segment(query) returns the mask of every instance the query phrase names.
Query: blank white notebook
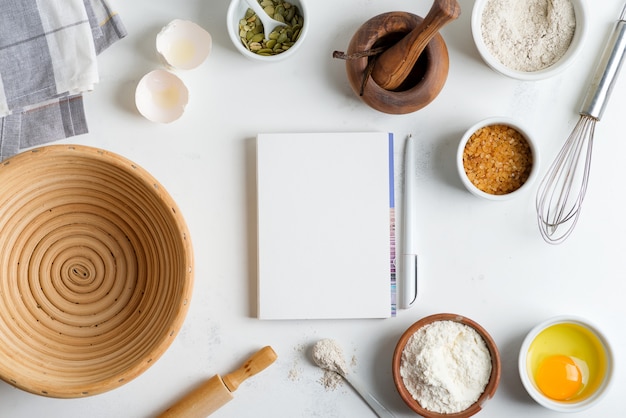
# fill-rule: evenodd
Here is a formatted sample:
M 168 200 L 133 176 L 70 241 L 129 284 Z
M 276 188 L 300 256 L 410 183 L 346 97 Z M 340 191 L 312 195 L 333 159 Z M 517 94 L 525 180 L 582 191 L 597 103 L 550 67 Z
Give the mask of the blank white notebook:
M 388 133 L 363 133 L 259 134 L 257 138 L 258 256 L 258 318 L 263 319 L 327 319 L 350 318 L 386 318 L 395 314 L 395 269 L 392 261 L 395 257 L 395 229 L 393 173 L 393 135 Z

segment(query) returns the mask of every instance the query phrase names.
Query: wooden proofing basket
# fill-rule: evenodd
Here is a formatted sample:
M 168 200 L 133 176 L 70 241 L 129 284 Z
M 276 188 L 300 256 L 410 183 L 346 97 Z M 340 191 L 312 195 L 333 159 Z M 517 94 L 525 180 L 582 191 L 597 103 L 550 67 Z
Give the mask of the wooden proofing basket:
M 189 234 L 182 215 L 169 195 L 149 173 L 119 155 L 90 147 L 56 145 L 41 148 L 14 156 L 0 165 L 0 378 L 17 387 L 33 393 L 52 397 L 69 398 L 92 395 L 116 388 L 138 376 L 159 358 L 170 345 L 181 326 L 188 309 L 193 283 L 193 253 Z

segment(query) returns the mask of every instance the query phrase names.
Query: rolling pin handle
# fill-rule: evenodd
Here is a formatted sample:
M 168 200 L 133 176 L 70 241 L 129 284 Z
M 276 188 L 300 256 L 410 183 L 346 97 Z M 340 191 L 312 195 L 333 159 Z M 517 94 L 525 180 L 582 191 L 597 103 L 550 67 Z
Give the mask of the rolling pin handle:
M 241 366 L 236 370 L 224 376 L 223 379 L 225 385 L 231 392 L 235 391 L 244 380 L 255 375 L 269 366 L 277 359 L 277 355 L 273 349 L 269 346 L 265 346 L 254 354 Z

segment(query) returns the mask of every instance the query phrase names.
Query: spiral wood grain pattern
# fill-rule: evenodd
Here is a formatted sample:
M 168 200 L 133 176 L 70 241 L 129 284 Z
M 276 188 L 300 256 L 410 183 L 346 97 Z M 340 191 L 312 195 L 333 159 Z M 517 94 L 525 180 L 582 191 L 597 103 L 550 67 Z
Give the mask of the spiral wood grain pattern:
M 4 162 L 0 167 L 0 377 L 14 386 L 41 395 L 66 398 L 88 396 L 118 387 L 142 373 L 168 348 L 181 326 L 187 311 L 193 284 L 193 252 L 186 224 L 171 197 L 149 173 L 120 156 L 91 147 L 55 145 L 20 154 Z

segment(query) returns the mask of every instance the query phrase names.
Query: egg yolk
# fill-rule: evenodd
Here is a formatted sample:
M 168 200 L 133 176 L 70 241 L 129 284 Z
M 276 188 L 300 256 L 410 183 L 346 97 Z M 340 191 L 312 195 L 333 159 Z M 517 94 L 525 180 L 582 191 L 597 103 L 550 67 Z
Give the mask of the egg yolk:
M 582 374 L 579 368 L 571 357 L 563 355 L 555 355 L 546 358 L 539 366 L 536 373 L 535 378 L 538 387 L 548 397 L 555 400 L 566 400 L 577 394 L 582 386 Z

